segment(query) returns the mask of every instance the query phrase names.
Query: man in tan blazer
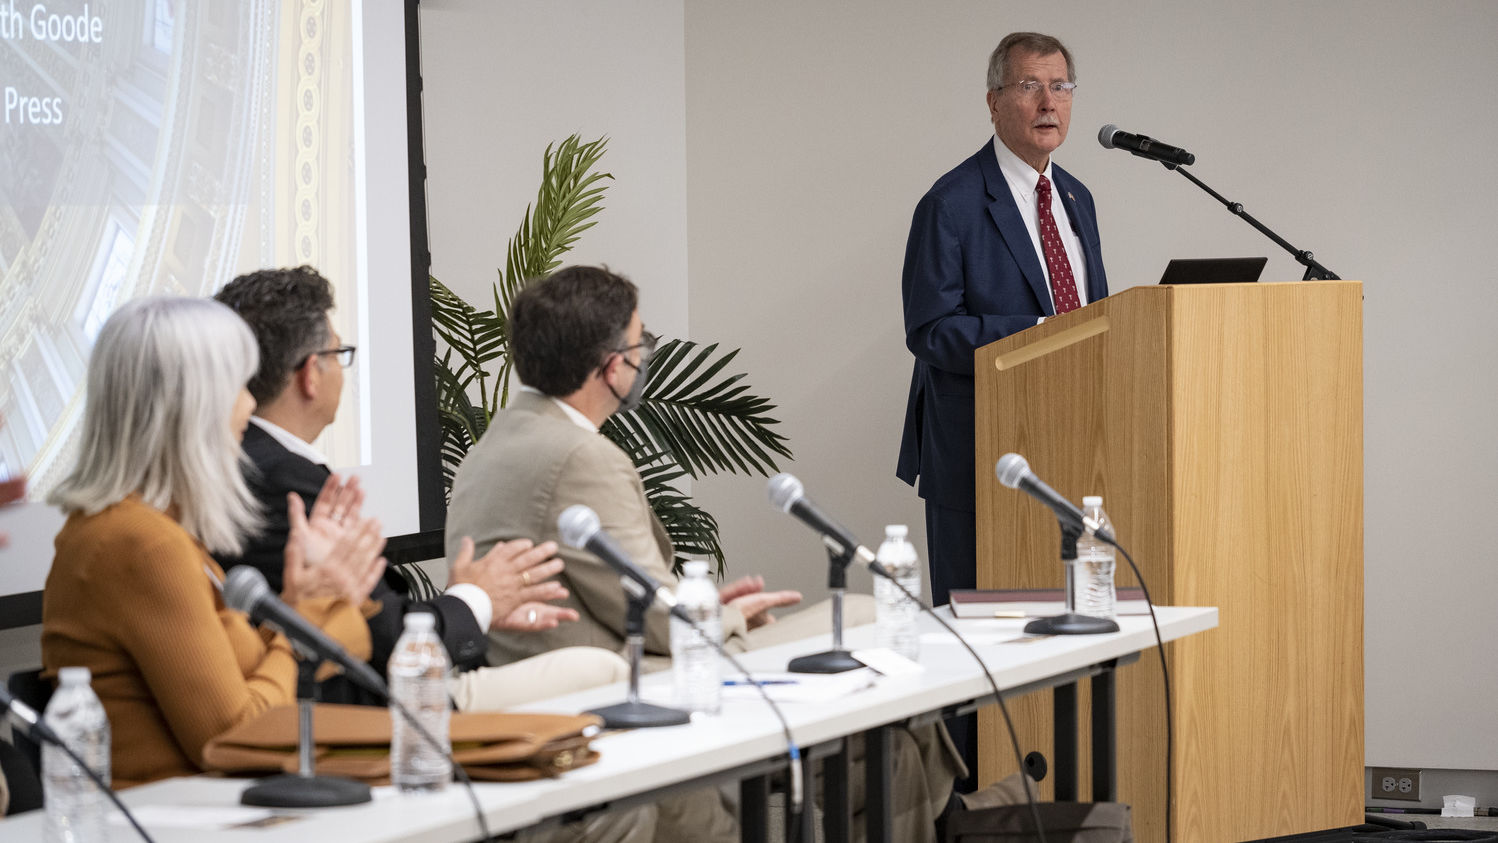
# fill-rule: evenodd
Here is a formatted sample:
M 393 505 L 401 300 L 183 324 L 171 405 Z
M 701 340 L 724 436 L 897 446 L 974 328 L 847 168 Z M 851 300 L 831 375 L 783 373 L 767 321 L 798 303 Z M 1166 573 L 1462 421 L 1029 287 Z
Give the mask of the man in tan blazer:
M 467 456 L 455 477 L 446 525 L 448 558 L 456 558 L 460 536 L 471 536 L 480 555 L 495 543 L 512 539 L 558 540 L 557 518 L 569 505 L 584 504 L 595 510 L 602 526 L 638 566 L 668 586 L 674 586 L 671 544 L 647 502 L 643 484 L 630 458 L 597 430 L 613 413 L 637 407 L 656 338 L 645 331 L 637 307 L 638 295 L 634 284 L 603 268 L 569 266 L 529 286 L 516 297 L 510 313 L 510 352 L 522 385 Z M 558 647 L 585 645 L 622 651 L 627 599 L 616 572 L 589 552 L 563 547 L 564 570 L 557 576 L 570 593 L 561 604 L 576 610 L 580 619 L 546 631 L 515 634 L 497 630 L 490 633 L 489 664 L 508 664 Z M 946 803 L 961 765 L 943 729 L 925 727 L 911 730 L 896 749 L 896 839 L 912 841 L 933 840 L 933 819 Z M 830 630 L 828 602 L 776 620 L 769 610 L 798 603 L 802 595 L 793 591 L 766 591 L 760 577 L 745 577 L 720 589 L 725 646 L 739 651 L 792 641 Z M 689 829 L 692 840 L 737 839 L 732 810 L 711 792 L 698 792 L 661 805 L 657 839 L 673 839 L 672 832 Z M 668 615 L 656 608 L 647 614 L 645 650 L 652 667 L 665 667 L 670 655 Z M 873 622 L 873 604 L 868 595 L 850 595 L 844 611 L 849 626 Z M 855 826 L 861 824 L 861 806 L 856 806 Z
M 447 520 L 448 556 L 456 559 L 459 536 L 471 535 L 480 554 L 495 543 L 517 538 L 557 542 L 567 565 L 558 577 L 570 594 L 560 605 L 577 610 L 579 621 L 521 635 L 497 631 L 490 635 L 489 664 L 504 665 L 561 647 L 582 645 L 622 650 L 627 600 L 616 573 L 591 553 L 566 547 L 558 537 L 557 518 L 569 505 L 586 504 L 597 512 L 601 525 L 642 569 L 667 585 L 674 584 L 671 544 L 647 502 L 643 484 L 629 456 L 597 431 L 610 415 L 637 402 L 655 338 L 642 328 L 633 284 L 603 269 L 571 266 L 519 294 L 511 315 L 511 350 L 522 385 L 467 457 L 455 477 Z M 775 620 L 768 610 L 797 603 L 802 595 L 793 591 L 765 591 L 760 577 L 745 577 L 721 589 L 723 637 L 729 647 L 741 650 L 768 644 L 772 636 L 749 633 Z M 787 618 L 772 638 L 776 643 L 827 631 L 826 612 Z M 646 655 L 670 658 L 669 626 L 667 613 L 655 609 L 647 614 Z M 865 601 L 854 600 L 860 607 L 854 623 L 873 620 Z M 664 667 L 663 659 L 651 659 L 653 667 Z

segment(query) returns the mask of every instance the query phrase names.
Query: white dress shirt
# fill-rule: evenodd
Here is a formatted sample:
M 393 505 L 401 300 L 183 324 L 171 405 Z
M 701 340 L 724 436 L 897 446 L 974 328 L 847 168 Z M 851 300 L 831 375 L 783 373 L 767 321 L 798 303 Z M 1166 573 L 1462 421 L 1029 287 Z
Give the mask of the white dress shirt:
M 564 401 L 554 396 L 546 396 L 562 410 L 573 423 L 584 429 L 595 433 L 599 432 L 599 428 L 583 413 Z M 531 393 L 537 395 L 545 395 L 540 390 L 531 386 L 522 384 L 518 387 L 518 391 Z
M 281 427 L 258 416 L 251 416 L 250 421 L 292 453 L 324 467 L 329 467 L 325 456 L 309 443 Z M 488 630 L 494 614 L 492 600 L 480 586 L 470 583 L 458 583 L 448 587 L 445 593 L 461 600 L 469 607 L 482 630 Z
M 994 146 L 999 167 L 1012 193 L 1028 232 L 1046 280 L 1047 294 L 1051 295 L 1053 312 L 1055 305 L 1050 284 L 1050 271 L 1040 243 L 1037 187 L 1040 174 L 1010 150 L 996 135 Z M 1051 183 L 1051 214 L 1056 223 L 1076 283 L 1079 305 L 1085 306 L 1088 302 L 1086 265 L 1079 237 L 1063 203 L 1057 195 L 1059 190 L 1055 183 L 1052 163 L 1048 160 L 1044 175 Z

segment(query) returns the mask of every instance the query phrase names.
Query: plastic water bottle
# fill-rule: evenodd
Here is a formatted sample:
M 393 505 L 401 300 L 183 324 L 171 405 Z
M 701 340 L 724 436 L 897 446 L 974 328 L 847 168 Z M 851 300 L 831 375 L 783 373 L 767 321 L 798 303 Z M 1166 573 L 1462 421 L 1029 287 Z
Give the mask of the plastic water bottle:
M 1097 618 L 1112 619 L 1116 618 L 1116 604 L 1114 578 L 1116 561 L 1115 548 L 1087 534 L 1077 542 L 1077 557 L 1073 580 L 1075 613 Z M 1083 498 L 1083 516 L 1094 519 L 1111 533 L 1112 525 L 1103 509 L 1101 496 L 1087 496 Z
M 676 592 L 678 604 L 711 640 L 692 626 L 673 616 L 670 621 L 675 699 L 677 707 L 685 710 L 715 714 L 720 711 L 722 683 L 718 651 L 714 645 L 722 642 L 721 607 L 717 590 L 708 575 L 708 562 L 694 559 L 684 564 L 685 575 L 678 585 Z
M 393 702 L 399 701 L 441 746 L 440 751 L 409 723 L 393 703 L 390 708 L 392 720 L 391 769 L 392 784 L 402 791 L 426 791 L 443 789 L 452 776 L 451 766 L 445 755 L 449 747 L 449 728 L 450 712 L 446 678 L 450 666 L 443 644 L 434 632 L 436 618 L 427 612 L 414 612 L 404 615 L 404 630 L 389 661 L 389 690 Z
M 46 815 L 45 838 L 50 843 L 86 843 L 105 840 L 108 799 L 79 766 L 60 749 L 44 743 L 41 756 Z M 59 687 L 46 706 L 44 720 L 58 735 L 107 785 L 110 781 L 110 726 L 102 705 L 90 686 L 91 674 L 87 667 L 64 667 L 59 672 Z
M 918 659 L 920 647 L 917 619 L 920 611 L 918 604 L 904 595 L 886 578 L 875 575 L 877 647 L 890 649 L 911 660 Z M 918 555 L 914 546 L 907 540 L 908 528 L 904 525 L 888 525 L 886 529 L 886 536 L 877 553 L 877 561 L 911 594 L 919 597 L 921 586 Z

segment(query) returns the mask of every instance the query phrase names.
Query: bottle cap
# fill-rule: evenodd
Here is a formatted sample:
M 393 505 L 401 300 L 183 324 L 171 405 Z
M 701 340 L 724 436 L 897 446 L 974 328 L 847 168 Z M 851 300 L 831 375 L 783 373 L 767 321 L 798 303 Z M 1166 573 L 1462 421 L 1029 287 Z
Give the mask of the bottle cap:
M 1094 495 L 1090 496 L 1084 496 L 1082 500 L 1084 507 L 1102 507 L 1103 503 L 1103 500 L 1101 496 Z
M 886 538 L 905 538 L 908 534 L 908 529 L 907 525 L 899 524 L 885 526 Z
M 691 577 L 706 577 L 708 573 L 708 562 L 705 560 L 689 560 L 684 565 L 684 570 L 687 575 Z
M 407 613 L 404 617 L 404 629 L 408 632 L 432 632 L 435 628 L 435 616 L 428 612 L 421 611 Z
M 91 672 L 88 667 L 74 666 L 61 668 L 58 673 L 59 684 L 64 686 L 71 685 L 88 685 L 91 680 Z

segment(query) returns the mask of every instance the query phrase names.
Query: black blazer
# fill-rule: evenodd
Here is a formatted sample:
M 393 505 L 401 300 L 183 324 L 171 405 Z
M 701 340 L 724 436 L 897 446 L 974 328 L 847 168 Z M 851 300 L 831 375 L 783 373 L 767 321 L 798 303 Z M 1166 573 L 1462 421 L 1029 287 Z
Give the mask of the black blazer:
M 283 550 L 289 531 L 286 498 L 288 491 L 300 494 L 309 511 L 330 470 L 288 450 L 253 422 L 247 428 L 241 445 L 253 466 L 245 471 L 251 490 L 265 509 L 265 528 L 256 536 L 250 537 L 242 557 L 217 559 L 225 570 L 236 564 L 249 564 L 261 570 L 273 591 L 279 593 L 283 585 L 284 560 Z M 468 605 L 459 598 L 445 594 L 429 602 L 417 602 L 393 589 L 387 580 L 378 583 L 369 598 L 380 603 L 380 611 L 368 620 L 372 645 L 371 666 L 382 674 L 403 628 L 405 613 L 424 610 L 436 616 L 436 630 L 443 642 L 455 667 L 464 670 L 483 665 L 487 639 Z M 321 684 L 323 702 L 379 702 L 357 693 L 353 686 L 339 677 Z

